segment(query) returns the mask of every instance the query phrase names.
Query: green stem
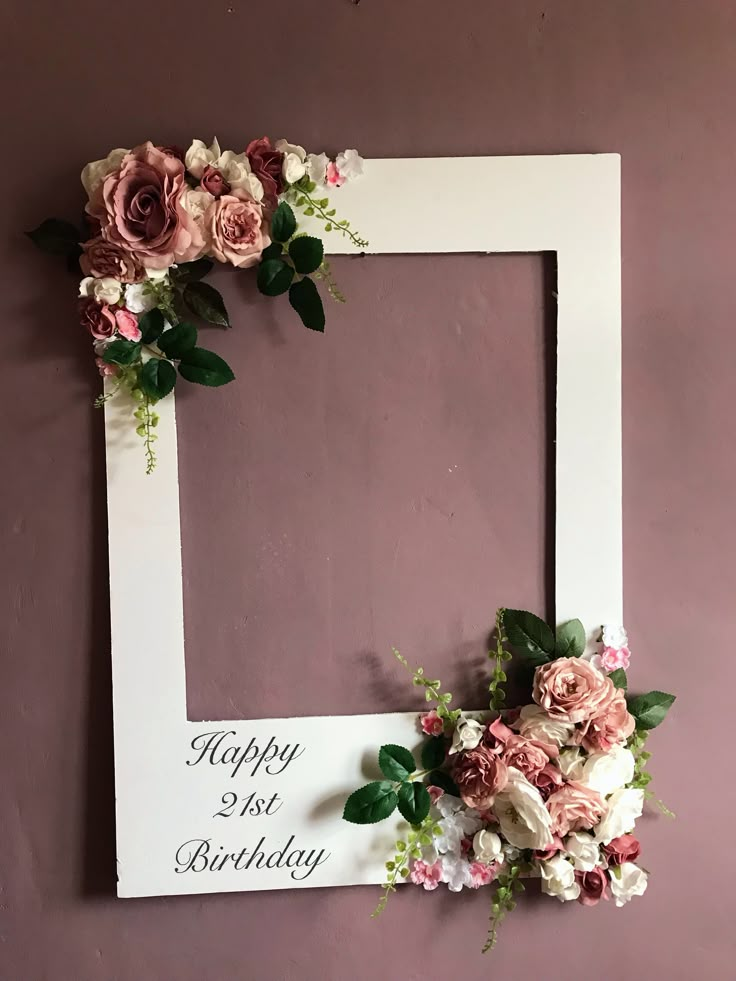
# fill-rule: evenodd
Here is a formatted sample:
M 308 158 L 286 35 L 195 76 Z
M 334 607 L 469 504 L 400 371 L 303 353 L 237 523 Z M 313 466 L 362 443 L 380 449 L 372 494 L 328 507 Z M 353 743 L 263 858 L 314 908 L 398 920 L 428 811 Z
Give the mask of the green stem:
M 358 248 L 364 248 L 368 245 L 367 241 L 362 239 L 347 227 L 335 221 L 333 216 L 329 216 L 319 203 L 305 190 L 295 187 L 295 191 L 308 203 L 309 207 L 313 209 L 318 218 L 326 224 L 331 226 L 349 238 L 352 243 Z

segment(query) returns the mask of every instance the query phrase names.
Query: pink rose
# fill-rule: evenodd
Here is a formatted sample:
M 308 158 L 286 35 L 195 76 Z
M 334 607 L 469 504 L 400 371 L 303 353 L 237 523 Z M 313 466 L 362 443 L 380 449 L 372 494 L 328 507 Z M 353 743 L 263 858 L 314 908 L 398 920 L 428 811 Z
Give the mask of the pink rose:
M 601 867 L 596 867 L 589 871 L 575 871 L 575 879 L 580 887 L 580 892 L 578 896 L 578 902 L 587 906 L 594 906 L 602 899 L 608 899 L 608 884 L 609 880 L 607 872 Z
M 115 310 L 115 317 L 118 333 L 125 339 L 136 342 L 141 339 L 141 331 L 138 325 L 138 321 L 134 314 L 125 309 L 119 308 Z
M 602 712 L 610 702 L 615 692 L 613 682 L 588 662 L 578 658 L 560 658 L 537 668 L 534 678 L 533 699 L 552 718 L 571 723 L 580 723 Z
M 512 733 L 505 743 L 501 757 L 507 766 L 514 767 L 522 772 L 530 782 L 535 782 L 535 778 L 549 763 L 551 759 L 559 755 L 558 748 L 538 740 L 530 739 Z
M 537 788 L 544 801 L 562 785 L 563 781 L 562 773 L 556 764 L 550 762 L 538 773 L 535 776 L 531 781 Z
M 628 647 L 616 648 L 606 646 L 600 656 L 603 669 L 607 672 L 611 672 L 618 669 L 628 670 L 630 663 L 630 652 Z
M 469 866 L 470 878 L 471 880 L 470 887 L 476 889 L 484 885 L 488 885 L 495 879 L 498 866 L 494 863 L 489 865 L 479 862 L 472 862 Z
M 552 858 L 563 848 L 563 844 L 562 840 L 559 836 L 555 835 L 552 843 L 548 848 L 543 850 L 537 849 L 533 850 L 533 856 L 536 861 L 547 861 Z
M 114 376 L 118 374 L 118 366 L 106 362 L 100 357 L 96 357 L 95 362 L 101 377 Z
M 411 880 L 414 884 L 420 884 L 424 886 L 425 890 L 432 890 L 436 889 L 441 879 L 441 864 L 438 860 L 434 864 L 429 864 L 419 859 L 415 860 L 410 874 Z
M 603 846 L 603 851 L 608 859 L 609 865 L 614 866 L 621 865 L 628 862 L 636 862 L 640 855 L 641 849 L 640 844 L 634 835 L 630 834 L 624 834 L 612 840 L 606 845 Z
M 506 765 L 499 756 L 486 746 L 482 744 L 456 756 L 453 774 L 462 799 L 466 806 L 483 810 L 491 806 L 496 794 L 504 788 L 508 779 L 508 771 Z
M 513 739 L 516 735 L 498 716 L 491 724 L 487 726 L 484 736 L 484 741 L 486 744 L 500 752 L 510 738 Z
M 263 210 L 260 204 L 244 191 L 237 189 L 230 194 L 224 195 L 210 205 L 204 215 L 204 224 L 212 254 L 221 262 L 229 262 L 237 267 L 244 268 L 257 264 L 264 248 L 270 244 L 270 239 L 263 229 Z
M 420 716 L 420 722 L 422 730 L 425 734 L 435 737 L 443 735 L 444 725 L 442 720 L 434 709 L 431 711 Z
M 552 819 L 552 833 L 563 837 L 572 831 L 588 830 L 598 824 L 606 808 L 605 802 L 599 793 L 576 781 L 570 781 L 550 796 L 546 804 Z
M 107 304 L 99 304 L 94 298 L 86 297 L 81 299 L 79 304 L 80 322 L 95 339 L 102 340 L 112 337 L 115 332 L 116 324 L 114 312 Z
M 431 785 L 428 787 L 428 791 L 432 804 L 436 804 L 439 799 L 444 796 L 445 791 L 437 786 Z
M 200 181 L 200 186 L 211 194 L 216 198 L 220 197 L 224 194 L 229 194 L 231 190 L 230 184 L 223 176 L 220 171 L 208 164 L 205 168 Z
M 166 269 L 176 261 L 185 262 L 196 258 L 201 252 L 204 244 L 199 230 L 193 219 L 182 206 L 182 193 L 186 188 L 184 164 L 177 158 L 155 147 L 149 142 L 134 149 L 123 157 L 120 167 L 105 178 L 102 187 L 103 212 L 100 216 L 105 239 L 120 246 L 148 268 Z
M 282 171 L 283 161 L 283 154 L 273 147 L 268 136 L 250 142 L 245 151 L 251 166 L 252 172 L 260 181 L 264 189 L 264 203 L 272 211 L 277 205 L 277 197 L 284 188 Z
M 80 257 L 80 266 L 85 276 L 91 276 L 97 278 L 111 277 L 123 283 L 132 283 L 141 281 L 145 275 L 143 267 L 132 254 L 124 250 L 116 244 L 106 240 L 100 235 L 83 244 L 83 253 Z
M 590 752 L 606 752 L 616 745 L 623 744 L 633 732 L 635 728 L 635 721 L 628 711 L 623 690 L 616 689 L 612 700 L 607 704 L 603 706 L 601 713 L 586 721 L 573 733 L 572 741 L 582 745 Z

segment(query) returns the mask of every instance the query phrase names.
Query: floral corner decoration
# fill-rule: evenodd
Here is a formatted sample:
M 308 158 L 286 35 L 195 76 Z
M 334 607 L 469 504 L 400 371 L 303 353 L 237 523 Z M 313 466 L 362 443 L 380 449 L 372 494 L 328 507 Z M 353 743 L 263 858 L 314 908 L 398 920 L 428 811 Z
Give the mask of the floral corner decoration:
M 619 626 L 603 626 L 596 653 L 587 653 L 584 627 L 575 619 L 554 630 L 532 613 L 502 608 L 496 616 L 496 648 L 488 653 L 493 663 L 489 686 L 491 712 L 468 713 L 449 707 L 453 697 L 417 668 L 412 680 L 435 706 L 418 719 L 426 737 L 418 765 L 410 749 L 390 744 L 380 748 L 377 762 L 385 779 L 370 783 L 349 795 L 343 819 L 360 825 L 386 820 L 397 808 L 409 825 L 408 833 L 396 843 L 396 853 L 386 864 L 387 876 L 382 896 L 373 916 L 380 914 L 398 883 L 406 879 L 431 891 L 444 882 L 451 891 L 489 886 L 491 901 L 490 927 L 484 953 L 495 946 L 498 926 L 524 888 L 523 879 L 539 878 L 542 892 L 563 902 L 575 900 L 587 907 L 612 898 L 618 907 L 646 891 L 648 874 L 638 862 L 641 848 L 633 827 L 650 792 L 646 745 L 648 732 L 662 722 L 675 697 L 659 690 L 635 696 L 626 694 L 630 654 L 626 632 Z M 515 709 L 504 708 L 506 671 L 513 650 L 535 667 L 530 703 Z M 408 668 L 407 660 L 395 649 L 393 654 Z M 656 802 L 663 812 L 674 817 L 660 801 Z
M 216 139 L 209 147 L 195 139 L 187 150 L 146 142 L 130 150 L 118 149 L 84 167 L 80 178 L 88 197 L 82 229 L 59 219 L 48 219 L 27 235 L 41 250 L 65 257 L 72 269 L 83 272 L 79 293 L 80 322 L 92 337 L 97 367 L 109 384 L 95 403 L 99 407 L 123 389 L 135 399 L 136 432 L 144 441 L 148 474 L 155 468 L 156 403 L 173 391 L 178 378 L 214 388 L 234 380 L 233 371 L 219 355 L 199 345 L 194 319 L 220 327 L 232 326 L 221 294 L 204 280 L 216 261 L 239 269 L 257 266 L 257 288 L 269 297 L 288 293 L 289 302 L 308 329 L 323 332 L 326 318 L 316 281 L 321 281 L 334 301 L 345 302 L 333 278 L 320 239 L 299 231 L 295 212 L 321 222 L 325 231 L 344 235 L 360 250 L 369 244 L 353 231 L 348 220 L 339 218 L 324 193 L 361 176 L 364 162 L 355 149 L 342 152 L 333 161 L 325 153 L 309 154 L 299 146 L 265 137 L 251 141 L 244 151 L 221 150 Z

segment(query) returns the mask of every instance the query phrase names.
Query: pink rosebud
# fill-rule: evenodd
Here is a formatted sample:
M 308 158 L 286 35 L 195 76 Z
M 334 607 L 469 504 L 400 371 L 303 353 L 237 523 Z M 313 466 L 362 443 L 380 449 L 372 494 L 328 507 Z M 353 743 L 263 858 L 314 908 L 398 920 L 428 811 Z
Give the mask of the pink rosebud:
M 142 335 L 138 325 L 138 321 L 134 314 L 124 309 L 120 308 L 115 310 L 115 319 L 118 331 L 121 336 L 127 340 L 136 342 L 140 340 Z
M 207 164 L 201 177 L 200 186 L 211 194 L 216 198 L 220 197 L 224 194 L 229 194 L 231 189 L 229 182 L 223 176 L 220 171 L 210 165 Z
M 420 722 L 422 730 L 425 734 L 435 737 L 443 735 L 444 726 L 443 722 L 436 711 L 433 710 L 420 716 Z
M 113 310 L 106 304 L 98 304 L 94 298 L 86 297 L 79 301 L 80 322 L 96 340 L 104 340 L 112 337 L 115 331 L 116 323 Z
M 551 844 L 547 849 L 541 850 L 538 849 L 533 851 L 533 855 L 534 859 L 541 862 L 550 860 L 552 858 L 563 848 L 563 844 L 562 840 L 559 836 L 555 835 Z
M 601 867 L 596 867 L 589 871 L 575 871 L 575 879 L 580 887 L 580 892 L 578 896 L 578 902 L 587 906 L 596 905 L 602 899 L 608 899 L 608 873 Z
M 411 881 L 415 884 L 420 884 L 424 886 L 425 890 L 435 890 L 440 881 L 441 873 L 441 863 L 438 861 L 431 865 L 419 859 L 414 862 L 410 875 Z
M 628 647 L 617 648 L 605 647 L 600 657 L 603 669 L 607 672 L 611 672 L 618 669 L 622 669 L 627 670 L 630 665 L 630 652 Z
M 332 161 L 327 165 L 326 172 L 326 182 L 328 186 L 339 187 L 345 183 L 345 179 L 340 174 L 336 164 Z
M 632 834 L 624 834 L 610 841 L 607 845 L 603 846 L 603 851 L 608 859 L 609 865 L 613 866 L 636 862 L 639 857 L 641 851 L 641 847 L 637 838 Z
M 106 362 L 100 357 L 96 357 L 95 362 L 101 377 L 114 376 L 118 374 L 118 366 Z
M 432 803 L 436 804 L 439 799 L 444 795 L 445 791 L 439 787 L 433 786 L 429 786 L 428 790 Z

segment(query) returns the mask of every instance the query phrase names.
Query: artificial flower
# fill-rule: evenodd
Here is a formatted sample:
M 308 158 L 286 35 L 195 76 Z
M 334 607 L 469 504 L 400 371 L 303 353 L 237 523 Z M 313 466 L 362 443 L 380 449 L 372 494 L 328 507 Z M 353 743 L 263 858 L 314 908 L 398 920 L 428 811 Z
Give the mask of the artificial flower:
M 364 163 L 363 159 L 355 149 L 347 149 L 337 156 L 335 163 L 340 175 L 344 181 L 353 180 L 362 176 L 363 172 Z
M 137 319 L 132 313 L 127 310 L 122 308 L 115 309 L 115 317 L 118 333 L 120 336 L 130 341 L 136 342 L 141 339 L 141 331 L 138 325 Z
M 250 142 L 245 150 L 254 175 L 258 178 L 264 189 L 264 203 L 271 209 L 276 207 L 277 201 L 277 195 L 281 193 L 284 187 L 282 171 L 283 154 L 273 147 L 268 136 Z
M 100 357 L 95 357 L 95 363 L 98 369 L 100 376 L 104 377 L 115 376 L 117 375 L 119 370 L 118 366 L 106 362 Z
M 606 752 L 594 753 L 587 757 L 583 766 L 580 782 L 598 792 L 604 797 L 623 787 L 632 781 L 635 769 L 635 759 L 632 752 L 621 745 L 614 745 Z
M 647 886 L 648 877 L 647 872 L 630 862 L 617 866 L 610 878 L 610 888 L 614 898 L 616 906 L 620 907 L 624 905 L 634 897 L 643 895 Z
M 597 792 L 577 781 L 569 781 L 547 799 L 546 805 L 551 817 L 551 824 L 553 832 L 564 837 L 571 831 L 588 830 L 598 825 L 605 810 L 605 802 Z
M 444 729 L 444 723 L 436 711 L 432 711 L 422 714 L 420 718 L 420 722 L 422 730 L 425 734 L 435 737 L 442 736 Z
M 231 191 L 242 190 L 259 202 L 263 199 L 264 193 L 263 184 L 253 172 L 246 152 L 237 154 L 232 151 L 224 151 L 217 160 L 216 166 L 230 187 Z
M 142 314 L 156 307 L 158 302 L 155 294 L 151 289 L 150 284 L 145 282 L 130 284 L 125 289 L 124 299 L 125 307 L 131 312 L 137 314 Z
M 283 154 L 282 169 L 283 178 L 287 184 L 293 184 L 300 180 L 306 173 L 307 169 L 305 164 L 306 156 L 306 152 L 303 147 L 291 144 L 284 140 L 278 140 L 275 145 L 276 149 Z
M 483 862 L 472 862 L 469 864 L 470 888 L 477 889 L 484 885 L 490 884 L 495 878 L 497 870 L 497 866 L 484 864 Z
M 580 887 L 576 880 L 573 865 L 565 858 L 559 854 L 549 860 L 540 864 L 541 884 L 542 892 L 556 898 L 561 902 L 570 901 L 578 898 L 580 891 Z
M 548 849 L 553 841 L 551 817 L 539 792 L 518 769 L 509 768 L 506 785 L 497 793 L 493 808 L 499 822 L 502 835 L 509 844 L 520 849 Z
M 609 878 L 607 873 L 602 867 L 598 866 L 589 870 L 575 872 L 575 880 L 579 887 L 578 903 L 588 906 L 594 906 L 602 899 L 608 899 L 608 890 Z
M 590 834 L 582 832 L 573 832 L 564 839 L 564 850 L 570 858 L 575 869 L 583 872 L 590 871 L 600 863 L 600 848 L 594 837 Z
M 455 724 L 455 728 L 453 734 L 451 747 L 449 751 L 449 755 L 454 755 L 465 750 L 473 749 L 479 745 L 483 736 L 484 726 L 476 720 L 462 714 Z
M 605 647 L 609 647 L 615 649 L 628 649 L 629 643 L 627 633 L 623 626 L 619 624 L 607 624 L 602 626 L 602 642 Z
M 522 735 L 530 739 L 534 739 L 553 744 L 559 747 L 566 743 L 573 729 L 573 725 L 558 719 L 551 718 L 542 708 L 535 704 L 523 706 L 520 712 L 516 727 Z
M 88 330 L 92 337 L 98 340 L 110 339 L 114 335 L 116 328 L 115 314 L 109 305 L 99 303 L 92 297 L 83 297 L 80 301 L 79 307 L 80 321 L 83 327 Z
M 643 813 L 644 793 L 642 789 L 624 788 L 614 792 L 608 800 L 605 812 L 595 831 L 596 840 L 605 846 L 613 840 L 629 832 L 634 826 L 636 820 Z
M 218 140 L 215 138 L 209 148 L 202 140 L 194 139 L 185 154 L 184 161 L 187 170 L 196 178 L 200 180 L 208 167 L 214 167 L 221 154 L 221 152 Z
M 345 179 L 341 174 L 335 162 L 330 161 L 326 168 L 325 181 L 328 186 L 339 187 L 345 183 Z
M 122 291 L 121 283 L 117 280 L 111 277 L 96 278 L 89 276 L 83 279 L 80 283 L 79 292 L 79 297 L 93 297 L 98 303 L 105 304 L 115 305 L 120 299 Z
M 325 184 L 326 170 L 329 163 L 329 157 L 324 153 L 319 154 L 309 154 L 306 159 L 305 164 L 307 174 L 310 180 L 319 185 Z
M 537 668 L 534 675 L 533 700 L 553 718 L 566 722 L 577 724 L 600 714 L 610 702 L 615 692 L 614 686 L 610 679 L 599 672 L 589 663 L 579 658 L 572 657 L 556 659 Z
M 432 890 L 436 889 L 441 879 L 442 869 L 441 864 L 437 862 L 429 864 L 420 859 L 416 859 L 413 864 L 410 875 L 411 881 L 415 884 L 421 884 L 427 890 Z
M 467 750 L 456 757 L 453 770 L 453 775 L 463 801 L 469 807 L 481 810 L 488 808 L 493 804 L 495 796 L 506 787 L 508 776 L 508 768 L 498 755 L 484 745 L 479 745 L 474 748 Z
M 562 749 L 557 760 L 557 766 L 564 777 L 569 780 L 579 781 L 582 776 L 585 758 L 581 750 L 577 748 L 569 748 Z
M 628 710 L 623 690 L 615 689 L 612 699 L 600 709 L 597 714 L 583 722 L 576 730 L 572 737 L 574 741 L 579 742 L 590 752 L 605 752 L 617 745 L 623 744 L 635 730 L 635 720 Z
M 81 172 L 81 181 L 90 201 L 90 202 L 100 194 L 103 182 L 106 176 L 118 169 L 123 159 L 130 151 L 126 149 L 118 148 L 111 151 L 106 158 L 88 163 Z
M 231 186 L 220 171 L 213 166 L 208 164 L 203 171 L 200 183 L 202 188 L 216 198 L 221 196 L 230 192 Z
M 475 856 L 478 861 L 489 865 L 499 860 L 502 855 L 502 843 L 499 835 L 492 831 L 486 829 L 482 829 L 475 834 L 473 841 L 473 851 Z
M 143 267 L 133 255 L 99 235 L 84 243 L 82 247 L 83 251 L 79 260 L 82 271 L 86 277 L 93 277 L 97 279 L 110 278 L 123 283 L 133 283 L 141 280 L 145 274 Z
M 514 767 L 525 775 L 530 781 L 535 782 L 536 778 L 549 763 L 551 759 L 557 757 L 558 753 L 557 747 L 550 744 L 512 733 L 505 742 L 501 757 L 508 767 Z
M 270 239 L 265 230 L 262 206 L 249 195 L 242 191 L 236 191 L 231 194 L 224 195 L 211 204 L 204 216 L 204 225 L 212 255 L 220 262 L 228 262 L 237 267 L 244 268 L 254 265 L 259 261 L 263 249 L 270 244 Z
M 561 786 L 563 782 L 563 776 L 558 766 L 550 761 L 542 770 L 535 774 L 531 781 L 545 800 Z
M 620 669 L 627 670 L 630 666 L 630 652 L 627 647 L 617 648 L 609 647 L 605 647 L 600 657 L 601 665 L 604 671 L 611 672 Z
M 602 850 L 611 866 L 616 865 L 621 865 L 627 862 L 634 862 L 639 858 L 641 851 L 641 847 L 639 842 L 633 834 L 627 833 L 611 840 L 608 844 L 604 845 Z
M 441 856 L 442 881 L 446 883 L 450 891 L 455 892 L 461 891 L 463 887 L 472 887 L 473 883 L 469 864 L 466 859 L 453 853 L 448 853 Z

